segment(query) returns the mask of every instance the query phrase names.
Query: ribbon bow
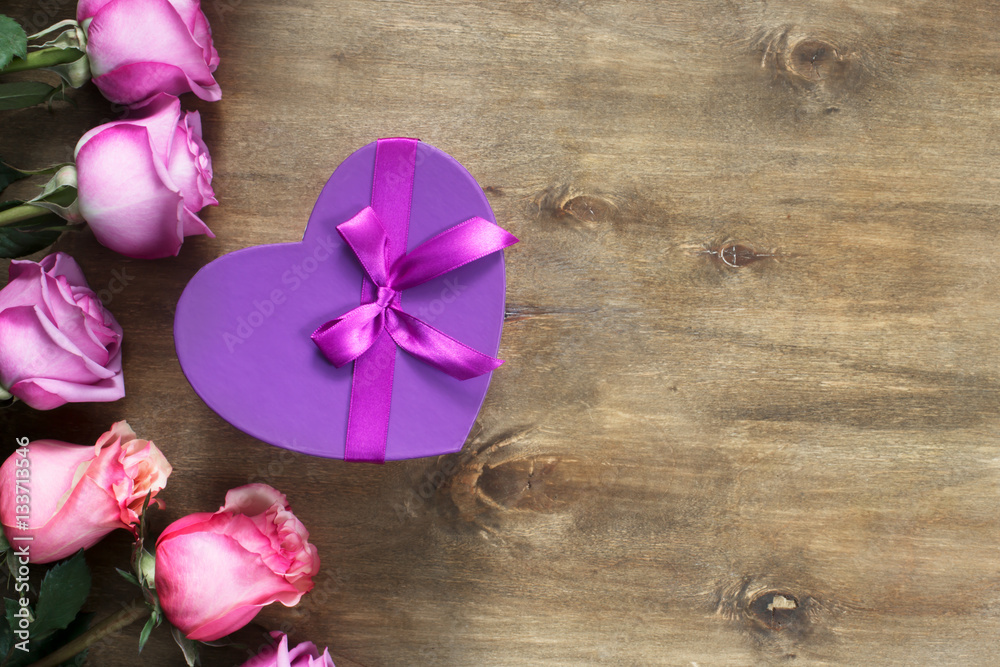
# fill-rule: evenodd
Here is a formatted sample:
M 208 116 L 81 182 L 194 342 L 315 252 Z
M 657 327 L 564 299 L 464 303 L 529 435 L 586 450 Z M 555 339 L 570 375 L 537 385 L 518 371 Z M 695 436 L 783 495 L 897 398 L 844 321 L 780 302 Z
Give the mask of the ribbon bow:
M 326 357 L 338 368 L 364 354 L 384 331 L 403 350 L 459 380 L 469 379 L 494 370 L 503 362 L 479 352 L 400 309 L 400 292 L 428 281 L 517 242 L 512 234 L 483 218 L 474 217 L 437 235 L 389 266 L 387 262 L 388 237 L 375 211 L 369 206 L 336 228 L 353 251 L 376 288 L 376 299 L 322 325 L 312 334 L 312 338 Z
M 480 217 L 472 217 L 426 241 L 407 255 L 397 251 L 405 243 L 417 140 L 393 139 L 378 141 L 372 203 L 336 229 L 355 254 L 366 274 L 361 305 L 315 329 L 311 337 L 327 359 L 339 368 L 351 361 L 355 362 L 344 460 L 384 461 L 393 376 L 393 360 L 396 346 L 460 381 L 494 371 L 503 362 L 473 349 L 400 308 L 402 292 L 518 242 L 511 233 Z M 377 355 L 390 355 L 388 363 L 371 363 Z M 389 227 L 397 232 L 395 239 L 388 233 L 382 217 L 389 218 Z M 374 381 L 358 381 L 363 374 Z M 364 373 L 358 365 L 368 363 Z

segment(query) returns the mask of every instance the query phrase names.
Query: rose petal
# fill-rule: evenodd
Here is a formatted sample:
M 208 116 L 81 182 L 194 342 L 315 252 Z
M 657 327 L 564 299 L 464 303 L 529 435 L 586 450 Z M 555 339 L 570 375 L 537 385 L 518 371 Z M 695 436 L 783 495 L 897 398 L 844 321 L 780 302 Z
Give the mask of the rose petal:
M 44 279 L 44 271 L 41 266 L 34 262 L 19 260 L 13 260 L 9 268 L 9 282 L 0 292 L 0 311 L 10 307 L 32 305 L 41 301 L 42 295 L 42 287 Z
M 72 293 L 67 289 L 68 295 L 59 290 L 53 299 L 51 295 L 51 284 L 58 284 L 58 280 L 47 276 L 43 283 L 47 289 L 43 289 L 42 302 L 46 307 L 48 320 L 56 323 L 59 331 L 70 340 L 79 351 L 90 360 L 102 366 L 106 365 L 110 359 L 111 353 L 102 341 L 101 332 L 110 330 L 101 324 L 99 329 L 95 331 L 94 324 L 91 317 L 72 300 Z M 66 279 L 60 277 L 64 283 Z M 116 337 L 112 334 L 112 341 Z
M 200 218 L 185 207 L 181 212 L 181 222 L 182 232 L 184 236 L 205 235 L 211 238 L 215 238 L 214 234 Z
M 30 485 L 29 526 L 41 526 L 51 518 L 65 499 L 66 491 L 71 488 L 74 477 L 81 464 L 87 463 L 95 457 L 91 448 L 53 440 L 40 440 L 29 443 L 28 454 L 30 465 L 30 475 L 37 480 L 44 480 L 44 484 Z M 15 525 L 16 519 L 15 504 L 10 496 L 16 495 L 16 462 L 20 455 L 14 454 L 0 466 L 0 520 L 5 525 Z
M 129 109 L 125 118 L 98 126 L 85 133 L 77 143 L 74 156 L 78 156 L 80 149 L 95 136 L 107 129 L 121 125 L 130 125 L 144 127 L 148 132 L 150 145 L 157 155 L 165 158 L 172 144 L 174 134 L 182 113 L 180 101 L 176 96 L 161 92 L 146 101 Z
M 167 0 L 111 0 L 94 17 L 88 28 L 88 53 L 94 75 L 99 76 L 125 65 L 140 63 L 166 63 L 181 68 L 200 83 L 215 83 L 204 57 L 203 48 L 194 39 L 180 14 Z
M 294 592 L 286 581 L 269 570 L 257 554 L 247 551 L 232 537 L 213 533 L 195 532 L 159 540 L 157 547 L 156 589 L 167 618 L 190 638 L 204 641 L 218 638 L 244 625 L 258 613 L 260 607 Z
M 261 515 L 274 505 L 278 504 L 286 509 L 288 505 L 286 496 L 269 485 L 261 483 L 254 483 L 231 489 L 227 492 L 224 505 L 219 510 L 249 515 Z
M 21 306 L 0 311 L 0 384 L 9 387 L 22 380 L 36 378 L 57 378 L 81 384 L 88 384 L 112 377 L 115 372 L 89 360 L 50 322 L 42 315 L 37 307 Z
M 94 83 L 108 100 L 120 104 L 131 104 L 161 92 L 177 95 L 192 92 L 201 99 L 208 101 L 217 101 L 221 99 L 221 88 L 213 79 L 211 83 L 202 83 L 188 76 L 183 69 L 171 64 L 151 62 L 141 62 L 132 64 L 119 66 L 112 71 L 92 78 Z
M 193 131 L 186 123 L 192 119 L 190 112 L 175 130 L 168 160 L 167 167 L 173 181 L 181 191 L 184 198 L 186 208 L 195 213 L 207 205 L 218 203 L 210 187 L 205 181 L 211 178 L 210 171 L 206 180 L 204 168 L 199 164 L 202 151 L 207 151 L 204 144 L 200 139 L 193 136 Z M 207 185 L 209 197 L 203 196 L 203 188 Z
M 38 410 L 49 410 L 69 402 L 114 402 L 125 396 L 123 377 L 119 369 L 118 373 L 112 378 L 85 385 L 47 378 L 37 378 L 21 381 L 10 387 L 8 391 L 31 407 Z
M 81 23 L 87 19 L 93 17 L 102 8 L 112 0 L 79 0 L 77 8 L 77 21 Z
M 31 544 L 31 562 L 38 563 L 50 562 L 67 557 L 82 548 L 87 549 L 95 544 L 111 531 L 125 527 L 121 522 L 117 504 L 106 490 L 98 486 L 86 476 L 73 491 L 57 515 L 43 526 L 29 532 L 34 538 Z
M 178 215 L 182 200 L 181 195 L 164 180 L 163 166 L 151 155 L 147 129 L 130 125 L 119 125 L 96 135 L 80 149 L 77 160 L 80 210 L 102 244 L 120 253 L 137 258 L 157 258 L 177 254 L 183 240 Z
M 17 528 L 17 512 L 15 472 L 18 454 L 11 456 L 0 469 L 0 517 L 9 535 L 31 537 L 30 560 L 36 563 L 51 562 L 93 545 L 109 532 L 122 526 L 114 499 L 103 486 L 94 482 L 93 476 L 109 477 L 114 475 L 115 463 L 110 461 L 111 470 L 105 470 L 109 462 L 95 459 L 93 448 L 54 441 L 36 441 L 29 444 L 28 455 L 30 462 L 30 494 L 28 528 Z
M 65 276 L 69 283 L 74 286 L 87 288 L 88 284 L 78 263 L 69 255 L 63 252 L 57 252 L 47 256 L 38 263 L 46 273 Z

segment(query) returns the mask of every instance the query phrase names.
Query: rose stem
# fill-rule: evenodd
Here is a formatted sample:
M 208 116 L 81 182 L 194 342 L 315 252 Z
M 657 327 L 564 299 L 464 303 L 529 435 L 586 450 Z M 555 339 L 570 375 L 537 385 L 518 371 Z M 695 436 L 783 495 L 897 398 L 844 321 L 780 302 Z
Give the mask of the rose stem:
M 44 49 L 30 52 L 25 59 L 16 58 L 4 68 L 0 69 L 0 73 L 10 73 L 55 66 L 74 62 L 84 55 L 82 51 L 72 48 L 65 49 L 57 47 L 51 47 Z
M 75 656 L 96 642 L 107 636 L 117 632 L 149 614 L 150 610 L 142 600 L 137 599 L 124 608 L 93 626 L 86 632 L 54 652 L 34 663 L 29 667 L 55 667 Z
M 0 211 L 0 227 L 11 225 L 48 214 L 50 211 L 46 208 L 25 203 L 2 211 Z

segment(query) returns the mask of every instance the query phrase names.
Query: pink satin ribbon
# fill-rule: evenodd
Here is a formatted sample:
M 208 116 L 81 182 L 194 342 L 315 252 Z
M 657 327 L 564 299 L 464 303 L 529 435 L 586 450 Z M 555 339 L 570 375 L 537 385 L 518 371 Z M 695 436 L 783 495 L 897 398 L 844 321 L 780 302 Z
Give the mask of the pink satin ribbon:
M 401 309 L 402 292 L 518 242 L 512 234 L 483 218 L 473 217 L 438 234 L 405 255 L 418 140 L 398 138 L 378 140 L 371 204 L 336 229 L 354 252 L 367 276 L 363 281 L 361 305 L 317 328 L 311 337 L 325 356 L 337 367 L 355 361 L 344 460 L 384 463 L 397 346 L 460 381 L 494 371 L 503 361 L 477 351 Z

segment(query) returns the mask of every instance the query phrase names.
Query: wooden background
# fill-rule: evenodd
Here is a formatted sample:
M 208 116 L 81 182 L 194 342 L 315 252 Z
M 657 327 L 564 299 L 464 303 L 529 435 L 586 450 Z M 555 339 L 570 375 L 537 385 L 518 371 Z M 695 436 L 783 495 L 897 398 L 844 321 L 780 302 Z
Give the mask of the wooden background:
M 114 404 L 75 405 L 40 414 L 20 406 L 2 412 L 4 453 L 22 436 L 88 443 L 122 417 L 163 449 L 175 468 L 153 531 L 186 513 L 216 509 L 228 488 L 258 479 L 287 492 L 324 561 L 315 589 L 298 608 L 268 607 L 242 636 L 258 642 L 267 628 L 331 647 L 339 666 L 502 665 L 996 664 L 1000 641 L 1000 476 L 997 243 L 1000 226 L 1000 1 L 586 1 L 413 2 L 204 0 L 221 56 L 221 103 L 184 102 L 202 111 L 221 206 L 204 214 L 217 239 L 190 238 L 177 258 L 144 263 L 117 256 L 83 233 L 56 244 L 79 259 L 95 291 L 127 281 L 108 306 L 124 326 L 127 398 Z M 379 136 L 415 135 L 457 157 L 484 186 L 499 221 L 523 241 L 508 253 L 508 314 L 497 372 L 474 432 L 460 455 L 369 467 L 287 453 L 256 441 L 219 419 L 192 392 L 177 365 L 171 333 L 173 307 L 186 282 L 205 262 L 240 247 L 299 239 L 320 187 L 344 156 Z M 91 86 L 76 92 L 77 106 L 4 113 L 1 153 L 16 165 L 37 166 L 68 159 L 79 134 L 115 114 Z M 112 571 L 127 561 L 128 537 L 121 531 L 88 552 L 97 587 L 87 607 L 107 614 L 134 591 Z M 37 28 L 73 15 L 73 2 L 12 0 L 3 11 Z M 93 651 L 90 665 L 135 665 L 137 625 Z M 143 665 L 181 665 L 181 657 L 161 628 L 141 656 Z M 217 649 L 204 653 L 205 665 L 235 665 L 240 652 Z

